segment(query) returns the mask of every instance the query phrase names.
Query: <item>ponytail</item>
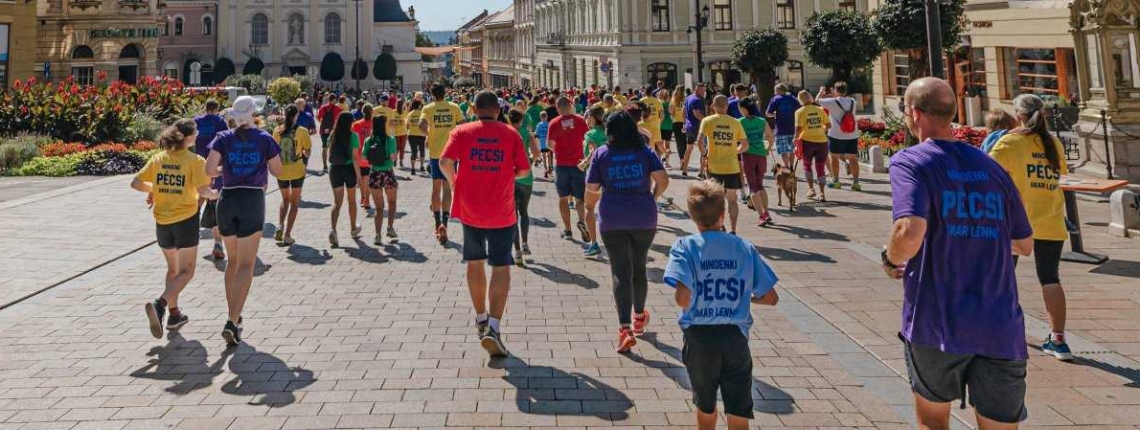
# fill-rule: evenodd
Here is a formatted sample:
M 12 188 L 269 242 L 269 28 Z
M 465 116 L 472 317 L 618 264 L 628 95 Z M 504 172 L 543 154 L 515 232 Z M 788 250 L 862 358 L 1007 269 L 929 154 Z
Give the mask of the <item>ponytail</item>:
M 1050 135 L 1046 119 L 1046 109 L 1043 102 L 1038 96 L 1030 94 L 1024 94 L 1013 99 L 1018 118 L 1022 123 L 1023 127 L 1018 133 L 1025 134 L 1035 134 L 1041 140 L 1047 160 L 1053 169 L 1060 169 L 1061 161 L 1054 138 Z
M 193 136 L 196 132 L 196 123 L 190 119 L 183 119 L 176 122 L 162 131 L 158 144 L 161 149 L 168 151 L 176 151 L 184 148 L 186 137 Z

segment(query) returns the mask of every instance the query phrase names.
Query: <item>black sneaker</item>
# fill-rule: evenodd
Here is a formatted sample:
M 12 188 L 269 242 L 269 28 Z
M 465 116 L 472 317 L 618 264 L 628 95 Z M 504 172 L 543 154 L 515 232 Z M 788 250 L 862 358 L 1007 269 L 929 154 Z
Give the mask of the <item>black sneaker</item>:
M 152 302 L 149 302 L 144 305 L 144 309 L 149 322 L 151 334 L 156 338 L 162 338 L 163 332 L 162 321 L 166 313 L 165 307 L 161 305 L 157 299 Z
M 476 324 L 477 328 L 477 333 L 480 339 L 482 339 L 489 325 L 487 321 L 479 322 L 477 320 Z
M 180 314 L 176 315 L 172 314 L 168 317 L 166 329 L 169 330 L 176 330 L 187 324 L 189 322 L 189 318 L 184 314 Z
M 493 327 L 487 326 L 484 333 L 481 338 L 481 345 L 488 353 L 493 358 L 498 358 L 507 357 L 509 353 L 500 338 L 500 335 Z
M 571 240 L 573 239 L 573 235 L 571 230 L 567 229 L 568 230 L 564 230 L 561 234 L 561 239 Z
M 228 347 L 233 347 L 238 345 L 242 342 L 241 335 L 241 327 L 228 320 L 222 332 L 222 336 L 225 340 Z
M 580 233 L 583 242 L 591 242 L 591 241 L 586 223 L 582 221 L 577 222 L 577 227 Z

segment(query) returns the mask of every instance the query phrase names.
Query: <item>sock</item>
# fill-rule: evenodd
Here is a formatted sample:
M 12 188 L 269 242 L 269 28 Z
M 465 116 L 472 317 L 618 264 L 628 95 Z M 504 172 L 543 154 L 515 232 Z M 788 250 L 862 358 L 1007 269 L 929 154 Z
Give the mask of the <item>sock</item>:
M 438 229 L 438 227 L 441 223 L 441 212 L 439 211 L 434 211 L 433 213 L 435 225 Z
M 492 317 L 489 318 L 489 323 L 490 327 L 494 329 L 497 332 L 499 332 L 500 323 L 500 319 Z
M 158 304 L 162 307 L 164 308 L 167 307 L 167 300 L 164 300 L 166 299 L 160 297 L 160 298 L 157 299 Z
M 169 307 L 169 312 L 170 316 L 176 318 L 180 316 L 181 314 L 180 309 L 177 307 L 171 307 L 170 309 Z
M 450 215 L 449 211 L 443 211 L 441 220 L 442 224 L 446 225 L 448 223 Z
M 1063 343 L 1065 342 L 1064 337 L 1064 332 L 1051 332 L 1051 333 L 1050 337 L 1053 342 L 1058 343 Z
M 475 319 L 477 324 L 487 323 L 489 317 L 487 312 L 483 312 L 485 313 L 477 314 Z

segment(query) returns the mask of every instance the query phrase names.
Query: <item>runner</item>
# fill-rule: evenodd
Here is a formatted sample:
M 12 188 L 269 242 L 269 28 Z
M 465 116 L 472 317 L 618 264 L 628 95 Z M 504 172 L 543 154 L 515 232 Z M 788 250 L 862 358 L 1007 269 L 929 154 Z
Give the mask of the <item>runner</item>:
M 541 154 L 541 162 L 544 167 L 544 179 L 549 179 L 553 171 L 554 167 L 553 153 L 548 146 L 549 120 L 547 111 L 540 112 L 540 120 L 536 128 L 535 134 L 539 142 Z
M 658 85 L 659 89 L 656 90 L 656 96 L 662 106 L 662 120 L 660 127 L 662 149 L 664 153 L 663 159 L 664 167 L 667 171 L 671 168 L 670 163 L 671 148 L 670 143 L 673 138 L 673 130 L 674 126 L 670 96 L 670 92 L 663 88 L 664 83 L 658 80 Z
M 698 133 L 700 149 L 708 161 L 708 172 L 712 179 L 725 188 L 725 196 L 727 200 L 729 220 L 729 233 L 735 235 L 737 231 L 737 224 L 739 213 L 738 194 L 742 187 L 740 155 L 748 149 L 747 136 L 740 122 L 727 115 L 728 102 L 725 96 L 719 95 L 714 98 L 712 106 L 715 113 L 701 120 Z
M 528 240 L 529 236 L 530 219 L 528 210 L 533 188 L 534 177 L 532 171 L 528 171 L 527 176 L 515 179 L 514 198 L 515 209 L 518 219 L 517 223 L 518 227 L 514 237 L 515 259 L 519 267 L 526 267 L 525 256 L 531 254 Z M 518 132 L 523 145 L 523 150 L 528 158 L 528 166 L 533 164 L 533 159 L 538 156 L 534 135 L 530 133 L 525 124 L 524 114 L 517 111 L 511 111 L 508 115 L 509 124 Z
M 589 170 L 593 152 L 598 148 L 605 146 L 608 142 L 604 119 L 607 115 L 603 107 L 595 106 L 588 110 L 587 120 L 590 130 L 586 133 L 583 157 L 579 164 L 579 169 L 585 172 Z M 602 252 L 598 242 L 597 221 L 595 210 L 595 205 L 585 204 L 585 219 L 587 230 L 586 236 L 590 238 L 582 255 L 588 258 L 597 257 Z
M 328 165 L 330 136 L 332 132 L 335 122 L 342 110 L 336 102 L 336 97 L 331 93 L 326 96 L 326 103 L 318 109 L 317 115 L 320 120 L 319 132 L 322 144 L 322 164 L 323 166 L 322 173 L 326 175 L 329 171 Z
M 295 124 L 304 128 L 310 134 L 309 138 L 310 144 L 312 141 L 312 134 L 317 132 L 316 122 L 312 107 L 308 105 L 307 96 L 303 94 L 302 97 L 295 100 L 294 106 L 298 108 L 299 113 Z M 307 168 L 311 150 L 311 149 L 302 155 L 303 167 Z
M 646 96 L 639 99 L 636 103 L 641 103 L 644 107 L 641 120 L 638 125 L 650 132 L 651 137 L 650 142 L 650 147 L 653 148 L 659 159 L 665 158 L 668 146 L 664 143 L 661 132 L 661 124 L 665 117 L 664 110 L 664 105 L 658 97 Z
M 229 128 L 227 123 L 219 113 L 220 103 L 214 99 L 209 99 L 205 105 L 205 113 L 194 118 L 197 129 L 197 135 L 195 143 L 195 153 L 204 159 L 209 156 L 209 145 L 218 133 Z M 203 208 L 199 227 L 211 230 L 214 242 L 211 257 L 216 261 L 221 261 L 225 259 L 225 252 L 222 242 L 222 237 L 217 227 L 217 217 L 216 213 L 217 199 L 202 199 L 198 202 Z M 217 192 L 222 188 L 222 177 L 211 180 L 211 188 Z
M 373 117 L 372 129 L 373 133 L 365 142 L 363 151 L 370 164 L 370 173 L 367 178 L 370 183 L 370 188 L 373 199 L 379 209 L 374 220 L 375 235 L 373 244 L 381 247 L 384 243 L 381 234 L 384 217 L 385 201 L 388 218 L 386 234 L 388 238 L 394 239 L 398 237 L 394 228 L 394 221 L 396 213 L 398 182 L 393 170 L 393 161 L 398 157 L 396 138 L 387 135 L 387 124 L 391 122 L 384 116 Z
M 798 94 L 798 100 L 802 107 L 795 112 L 796 133 L 795 138 L 802 151 L 805 179 L 809 187 L 808 199 L 817 199 L 816 190 L 811 186 L 817 183 L 819 191 L 819 201 L 826 202 L 826 187 L 825 164 L 828 157 L 827 135 L 826 131 L 830 125 L 826 111 L 814 103 L 812 96 L 805 90 L 801 90 Z M 812 167 L 814 165 L 817 178 L 813 176 Z
M 748 97 L 748 88 L 743 84 L 735 84 L 730 86 L 732 95 L 728 100 L 728 115 L 738 120 L 744 117 L 744 114 L 740 108 L 740 104 L 742 100 Z
M 419 171 L 416 166 L 416 162 L 418 161 L 423 172 L 428 172 L 426 156 L 426 134 L 419 125 L 422 117 L 422 112 L 423 104 L 421 100 L 411 100 L 409 111 L 406 116 L 405 121 L 410 149 L 410 161 L 409 163 L 410 171 L 414 173 Z
M 351 129 L 357 138 L 358 145 L 353 146 L 353 155 L 357 168 L 357 182 L 361 195 L 360 200 L 367 217 L 374 217 L 377 211 L 372 207 L 370 198 L 371 194 L 368 183 L 368 178 L 371 171 L 367 158 L 362 153 L 362 145 L 372 134 L 372 121 L 378 108 L 381 114 L 385 113 L 389 110 L 385 105 L 387 96 L 382 96 L 380 105 L 375 107 L 370 104 L 361 106 L 361 117 L 353 116 L 354 120 Z
M 683 110 L 684 122 L 684 128 L 686 135 L 686 142 L 689 147 L 695 146 L 698 141 L 699 127 L 705 116 L 705 107 L 704 98 L 706 94 L 706 87 L 704 83 L 698 83 L 696 86 L 692 95 L 685 99 Z M 707 163 L 706 159 L 707 155 L 702 151 L 698 176 L 703 179 L 706 175 Z M 686 152 L 682 162 L 682 175 L 687 177 L 689 153 L 690 152 Z M 686 151 L 692 150 L 686 147 Z
M 359 239 L 363 229 L 357 221 L 356 195 L 359 175 L 359 168 L 356 162 L 356 156 L 359 152 L 360 143 L 358 134 L 351 130 L 353 119 L 352 114 L 348 112 L 341 112 L 337 119 L 330 137 L 328 156 L 330 167 L 329 176 L 334 196 L 334 203 L 331 213 L 331 229 L 328 237 L 331 247 L 335 248 L 340 247 L 336 228 L 347 189 L 347 207 L 351 229 L 350 234 L 352 239 Z
M 408 103 L 401 101 L 395 109 L 391 109 L 385 113 L 387 119 L 386 130 L 394 135 L 397 149 L 396 153 L 398 162 L 400 167 L 404 167 L 405 151 L 408 139 L 408 128 L 406 120 L 406 115 Z
M 149 322 L 151 333 L 156 339 L 163 336 L 163 319 L 169 309 L 169 316 L 166 321 L 166 330 L 177 330 L 190 320 L 178 307 L 180 294 L 194 276 L 199 238 L 198 202 L 201 197 L 212 201 L 218 198 L 217 192 L 210 187 L 210 178 L 206 175 L 205 160 L 189 149 L 196 145 L 197 126 L 194 120 L 183 119 L 164 130 L 159 140 L 161 151 L 153 156 L 141 171 L 136 174 L 130 185 L 135 190 L 147 193 L 147 201 L 155 216 L 157 241 L 167 264 L 164 291 L 157 299 L 144 305 L 144 310 Z
M 628 352 L 636 343 L 634 336 L 642 334 L 649 321 L 649 313 L 645 306 L 648 290 L 646 267 L 648 252 L 655 236 L 657 221 L 656 201 L 665 193 L 669 180 L 660 159 L 646 144 L 629 113 L 622 112 L 607 116 L 605 130 L 607 141 L 604 146 L 594 152 L 587 176 L 587 193 L 586 206 L 591 209 L 597 204 L 601 235 L 610 257 L 614 299 L 617 306 L 619 324 L 617 352 Z
M 561 97 L 555 102 L 560 115 L 550 122 L 548 137 L 548 145 L 554 153 L 555 165 L 556 188 L 559 198 L 559 210 L 564 229 L 561 235 L 563 239 L 572 240 L 570 205 L 572 199 L 578 216 L 577 226 L 584 242 L 589 243 L 590 239 L 585 222 L 585 210 L 582 204 L 585 192 L 585 181 L 584 172 L 578 168 L 585 150 L 584 139 L 590 128 L 585 119 L 573 112 L 574 107 L 567 98 Z
M 462 221 L 464 233 L 463 258 L 467 263 L 467 282 L 476 315 L 476 323 L 481 344 L 491 357 L 506 357 L 508 352 L 500 337 L 500 323 L 504 315 L 510 287 L 511 246 L 515 235 L 516 211 L 513 200 L 515 180 L 529 175 L 529 164 L 516 130 L 496 120 L 499 113 L 497 97 L 489 91 L 483 91 L 475 97 L 475 106 L 478 122 L 460 126 L 452 132 L 442 155 L 441 170 L 449 182 L 455 184 L 456 198 L 452 206 L 454 214 Z M 486 263 L 492 267 L 489 289 L 484 267 Z
M 450 212 L 444 208 L 452 207 L 451 185 L 440 169 L 440 159 L 442 155 L 450 134 L 455 127 L 463 122 L 463 115 L 458 105 L 443 100 L 446 93 L 446 87 L 436 83 L 430 90 L 434 101 L 424 108 L 420 123 L 421 130 L 427 134 L 428 147 L 430 159 L 429 165 L 432 182 L 431 203 L 430 207 L 434 218 L 436 238 L 441 245 L 448 243 L 447 226 L 450 216 Z
M 844 164 L 848 173 L 852 178 L 851 191 L 861 191 L 861 186 L 859 181 L 860 169 L 858 158 L 858 144 L 859 132 L 855 116 L 856 100 L 847 96 L 847 83 L 840 81 L 834 84 L 834 91 L 830 91 L 825 87 L 821 87 L 817 101 L 829 114 L 830 126 L 828 130 L 828 135 L 832 181 L 828 186 L 834 189 L 841 189 L 842 185 L 839 181 L 840 165 Z
M 295 122 L 300 117 L 300 109 L 294 105 L 286 106 L 284 123 L 275 129 L 273 137 L 279 144 L 281 151 L 282 170 L 277 180 L 282 198 L 279 214 L 279 222 L 274 237 L 279 246 L 293 245 L 295 241 L 292 236 L 292 231 L 295 226 L 301 200 L 302 189 L 306 174 L 305 169 L 304 159 L 311 149 L 311 144 L 309 130 Z
M 775 121 L 775 141 L 776 149 L 782 160 L 784 166 L 792 166 L 795 162 L 796 111 L 802 107 L 796 98 L 788 94 L 788 86 L 782 83 L 775 86 L 775 95 L 770 101 L 766 110 L 767 116 Z M 811 184 L 809 181 L 809 189 Z
M 673 121 L 672 126 L 672 136 L 675 142 L 677 152 L 683 177 L 688 177 L 688 172 L 689 158 L 693 149 L 694 145 L 688 145 L 687 137 L 684 128 L 684 117 L 685 94 L 683 86 L 678 85 L 671 94 L 669 103 L 670 115 Z
M 228 310 L 228 319 L 221 335 L 231 347 L 241 343 L 242 313 L 252 282 L 265 216 L 265 190 L 270 172 L 276 177 L 282 173 L 280 148 L 270 135 L 254 126 L 255 101 L 250 96 L 241 96 L 234 101 L 231 115 L 238 127 L 218 134 L 216 138 L 210 145 L 211 152 L 207 160 L 206 173 L 211 176 L 222 176 L 224 185 L 219 198 L 217 210 L 218 226 L 230 255 L 230 260 L 225 269 L 225 285 Z
M 757 115 L 761 112 L 754 99 L 746 96 L 740 102 L 741 111 L 745 116 L 739 120 L 747 137 L 748 143 L 748 148 L 742 156 L 742 165 L 749 190 L 751 206 L 756 210 L 759 216 L 758 225 L 766 226 L 772 223 L 772 218 L 769 212 L 768 196 L 763 184 L 764 176 L 767 170 L 767 156 L 773 145 L 772 132 L 764 118 Z

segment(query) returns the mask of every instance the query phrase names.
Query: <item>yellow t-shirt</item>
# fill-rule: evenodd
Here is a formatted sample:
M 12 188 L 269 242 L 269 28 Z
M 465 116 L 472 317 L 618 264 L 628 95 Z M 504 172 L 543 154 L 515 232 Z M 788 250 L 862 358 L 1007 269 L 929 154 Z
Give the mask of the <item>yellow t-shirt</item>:
M 595 107 L 600 107 L 604 109 L 607 115 L 614 112 L 622 110 L 622 104 L 615 101 L 614 105 L 608 108 L 604 107 L 604 102 L 598 102 L 590 106 L 590 111 Z
M 417 136 L 422 137 L 427 135 L 423 132 L 422 132 L 419 126 L 422 113 L 422 109 L 407 112 L 405 117 L 406 131 L 409 136 Z
M 628 98 L 621 94 L 613 94 L 614 99 L 619 103 L 619 104 L 624 105 L 629 103 Z
M 1069 237 L 1065 224 L 1065 207 L 1063 193 L 1059 185 L 1060 176 L 1068 173 L 1067 165 L 1063 157 L 1064 149 L 1056 139 L 1051 139 L 1060 160 L 1059 170 L 1051 167 L 1045 154 L 1045 148 L 1040 138 L 1035 134 L 1022 134 L 1008 133 L 998 140 L 989 153 L 1008 173 L 1020 193 L 1027 215 L 1033 229 L 1033 238 L 1043 240 L 1064 240 Z
M 277 178 L 281 180 L 295 180 L 304 178 L 306 173 L 304 162 L 301 158 L 302 154 L 310 150 L 312 146 L 310 136 L 310 131 L 301 126 L 297 126 L 293 136 L 296 161 L 292 163 L 283 163 L 281 173 Z M 273 134 L 274 139 L 280 143 L 283 130 L 283 127 L 279 127 Z
M 795 116 L 796 126 L 802 129 L 799 138 L 805 142 L 820 143 L 828 143 L 827 130 L 830 125 L 830 122 L 825 111 L 817 105 L 811 104 L 802 107 L 796 111 Z
M 395 110 L 390 110 L 391 115 L 387 117 L 388 119 L 386 126 L 386 130 L 389 130 L 392 135 L 397 137 L 402 136 L 407 136 L 407 126 L 405 120 L 405 115 L 400 114 Z
M 646 105 L 648 109 L 643 120 L 645 123 L 656 126 L 659 130 L 660 125 L 664 118 L 664 106 L 661 101 L 654 97 L 647 97 L 640 100 Z
M 675 123 L 684 123 L 684 114 L 683 110 L 684 106 L 684 99 L 680 102 L 670 102 L 670 115 Z
M 204 159 L 188 149 L 172 151 L 163 151 L 155 154 L 141 170 L 136 174 L 135 179 L 152 184 L 152 192 L 154 196 L 153 214 L 157 223 L 161 225 L 171 225 L 198 215 L 198 188 L 209 184 L 210 180 L 206 173 L 206 163 Z
M 702 135 L 708 140 L 708 168 L 710 173 L 719 174 L 733 174 L 740 173 L 741 169 L 738 154 L 738 143 L 747 141 L 747 137 L 743 128 L 739 121 L 727 115 L 715 114 L 703 119 L 700 123 L 698 141 Z
M 421 121 L 426 122 L 428 126 L 428 142 L 429 158 L 436 161 L 441 157 L 451 132 L 456 126 L 463 122 L 462 112 L 456 104 L 444 101 L 436 101 L 426 106 L 423 110 Z

